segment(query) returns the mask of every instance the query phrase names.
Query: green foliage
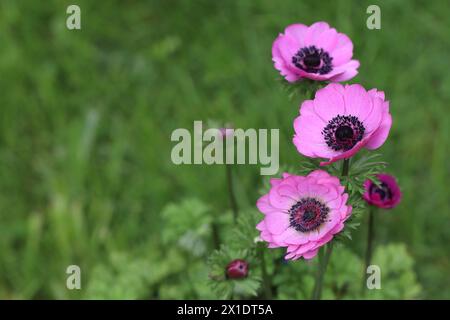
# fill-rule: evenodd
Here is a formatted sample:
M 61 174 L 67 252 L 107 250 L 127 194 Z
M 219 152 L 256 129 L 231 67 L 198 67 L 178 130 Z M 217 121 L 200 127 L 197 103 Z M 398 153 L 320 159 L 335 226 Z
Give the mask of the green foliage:
M 414 269 L 414 261 L 412 257 L 408 252 L 404 244 L 389 244 L 391 245 L 381 246 L 376 249 L 372 262 L 372 264 L 380 266 L 382 277 L 381 290 L 370 290 L 367 295 L 367 298 L 372 299 L 415 299 L 420 297 L 422 288 L 418 282 Z
M 377 160 L 382 156 L 379 154 L 371 154 L 367 151 L 364 152 L 361 152 L 362 155 L 356 158 L 355 157 L 356 161 L 352 161 L 348 177 L 346 177 L 345 182 L 348 183 L 350 190 L 354 191 L 357 193 L 362 194 L 364 191 L 363 182 L 370 179 L 376 183 L 378 183 L 378 179 L 376 178 L 376 174 L 383 173 L 386 167 L 387 167 L 387 163 L 382 161 Z
M 257 223 L 262 220 L 262 214 L 254 208 L 252 209 L 248 209 L 240 212 L 237 223 L 236 225 L 232 226 L 231 230 L 227 234 L 226 240 L 227 245 L 238 250 L 244 248 L 255 250 L 256 246 L 259 236 L 259 232 L 256 228 Z
M 372 264 L 378 265 L 381 270 L 381 289 L 362 289 L 364 272 L 362 259 L 343 245 L 339 245 L 334 248 L 325 276 L 324 282 L 323 299 L 412 299 L 420 297 L 421 289 L 414 274 L 412 258 L 407 252 L 403 244 L 392 244 L 385 246 L 378 246 Z M 315 260 L 306 262 L 290 262 L 284 263 L 281 269 L 274 277 L 274 281 L 277 286 L 278 299 L 309 299 L 314 285 L 314 278 L 316 270 Z
M 336 299 L 351 298 L 357 296 L 361 287 L 362 267 L 362 263 L 358 256 L 353 253 L 342 245 L 337 245 L 334 249 L 325 275 L 323 295 L 323 299 Z M 303 261 L 287 262 L 283 267 L 285 270 L 280 271 L 275 277 L 280 299 L 310 299 L 314 284 L 317 265 L 317 259 L 309 261 Z
M 281 82 L 283 90 L 287 93 L 287 95 L 291 101 L 300 100 L 313 99 L 316 91 L 324 87 L 329 83 L 323 82 L 314 81 L 309 79 L 305 79 L 299 82 L 291 83 L 284 79 L 285 78 L 280 77 L 279 80 Z
M 113 253 L 107 263 L 94 267 L 89 275 L 90 280 L 84 294 L 84 299 L 142 299 L 152 297 L 153 295 L 154 286 L 163 280 L 164 278 L 173 273 L 178 273 L 182 271 L 183 261 L 181 257 L 172 250 L 165 255 L 163 259 L 156 257 L 150 253 L 142 256 L 135 256 L 125 253 Z
M 374 289 L 370 290 L 365 287 L 362 289 L 364 283 L 363 276 L 364 275 L 363 262 L 359 257 L 343 246 L 338 247 L 333 254 L 325 278 L 325 283 L 324 298 L 331 299 L 412 299 L 420 297 L 421 288 L 417 281 L 413 267 L 413 260 L 410 254 L 407 252 L 404 244 L 396 244 L 391 244 L 377 247 L 372 261 L 372 265 L 376 265 L 380 267 L 381 273 L 381 289 Z
M 0 5 L 0 105 L 2 109 L 0 122 L 0 297 L 7 299 L 76 299 L 82 297 L 110 297 L 109 288 L 119 297 L 123 289 L 127 297 L 192 299 L 214 297 L 210 289 L 206 259 L 215 246 L 204 225 L 212 226 L 208 217 L 198 217 L 203 222 L 187 221 L 188 227 L 177 225 L 175 212 L 168 223 L 161 213 L 166 207 L 188 198 L 208 203 L 205 213 L 220 225 L 221 243 L 233 227 L 222 166 L 176 166 L 170 160 L 172 130 L 179 128 L 191 128 L 193 120 L 218 119 L 219 123 L 231 123 L 238 128 L 280 128 L 280 162 L 299 165 L 301 159 L 292 143 L 292 120 L 298 113 L 300 101 L 309 97 L 311 93 L 295 91 L 291 101 L 275 79 L 280 76 L 273 68 L 269 50 L 274 39 L 288 23 L 324 20 L 354 40 L 354 56 L 362 62 L 355 81 L 385 91 L 393 118 L 393 125 L 388 141 L 380 151 L 399 181 L 403 192 L 402 204 L 380 217 L 377 239 L 381 243 L 404 242 L 416 262 L 414 266 L 423 288 L 420 298 L 450 298 L 449 256 L 450 200 L 448 153 L 450 139 L 448 109 L 450 97 L 449 21 L 449 5 L 444 1 L 399 0 L 382 2 L 382 30 L 370 30 L 364 27 L 367 6 L 373 2 L 340 0 L 331 4 L 321 1 L 194 1 L 76 1 L 82 10 L 82 31 L 68 31 L 65 26 L 67 1 L 27 1 L 1 0 Z M 244 165 L 236 167 L 241 208 L 253 208 L 262 184 L 258 166 Z M 81 265 L 83 290 L 67 291 L 65 269 L 72 264 Z M 125 278 L 126 270 L 133 270 L 146 286 L 135 285 L 133 290 L 118 286 L 114 278 Z M 344 244 L 354 252 L 361 253 L 365 235 L 364 226 L 351 233 L 353 240 Z M 270 274 L 286 265 L 276 263 L 283 255 L 283 250 L 265 250 Z M 178 241 L 191 228 L 196 229 L 189 249 Z M 114 255 L 124 255 L 126 262 L 117 263 Z M 145 275 L 148 264 L 156 279 Z M 295 270 L 309 263 L 296 261 Z M 309 296 L 309 284 L 304 284 L 305 297 Z M 300 291 L 300 282 L 291 282 Z
M 209 207 L 205 204 L 197 199 L 186 199 L 177 204 L 168 204 L 163 210 L 161 214 L 165 231 L 162 235 L 162 242 L 166 245 L 175 245 L 185 250 L 190 254 L 197 256 L 201 256 L 205 254 L 208 248 L 208 242 L 211 235 L 211 224 L 214 218 Z

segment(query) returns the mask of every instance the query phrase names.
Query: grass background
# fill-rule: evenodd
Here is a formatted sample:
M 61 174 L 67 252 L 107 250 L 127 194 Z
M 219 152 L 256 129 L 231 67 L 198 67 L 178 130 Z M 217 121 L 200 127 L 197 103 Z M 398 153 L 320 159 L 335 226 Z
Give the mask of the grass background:
M 65 28 L 66 7 L 74 1 L 24 1 L 2 0 L 0 7 L 0 298 L 76 298 L 84 295 L 65 289 L 65 268 L 70 264 L 79 264 L 83 271 L 83 285 L 121 261 L 132 263 L 132 271 L 151 274 L 145 297 L 154 298 L 169 296 L 161 294 L 160 285 L 181 270 L 170 269 L 174 261 L 159 244 L 165 232 L 160 213 L 166 204 L 188 197 L 203 199 L 216 209 L 228 208 L 223 167 L 217 166 L 175 166 L 170 160 L 170 133 L 178 127 L 192 128 L 193 121 L 213 119 L 244 128 L 280 128 L 280 163 L 294 164 L 301 159 L 291 142 L 293 118 L 297 115 L 299 102 L 289 100 L 283 91 L 271 62 L 271 43 L 286 25 L 296 22 L 308 24 L 323 20 L 350 36 L 354 43 L 354 57 L 361 61 L 359 75 L 351 81 L 384 90 L 389 100 L 394 121 L 389 140 L 380 150 L 390 165 L 388 171 L 398 176 L 404 195 L 401 205 L 393 211 L 379 214 L 379 243 L 404 242 L 416 261 L 415 268 L 423 289 L 423 298 L 450 298 L 449 254 L 450 206 L 449 178 L 450 100 L 450 8 L 447 1 L 269 1 L 117 1 L 76 1 L 82 11 L 82 31 L 70 31 Z M 255 203 L 262 180 L 257 166 L 240 166 L 238 170 L 240 190 L 249 203 Z M 382 30 L 366 29 L 366 6 L 376 3 L 381 6 Z M 363 227 L 352 244 L 356 251 L 362 248 Z M 111 272 L 111 281 L 119 279 Z M 152 268 L 157 265 L 158 276 Z

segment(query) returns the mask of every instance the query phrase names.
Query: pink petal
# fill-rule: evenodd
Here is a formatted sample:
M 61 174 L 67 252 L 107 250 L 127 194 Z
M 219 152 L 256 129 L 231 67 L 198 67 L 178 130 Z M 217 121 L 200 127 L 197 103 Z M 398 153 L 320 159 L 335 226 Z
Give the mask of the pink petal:
M 317 22 L 313 24 L 312 24 L 307 31 L 304 42 L 305 46 L 313 45 L 317 44 L 317 41 L 320 35 L 324 32 L 330 29 L 329 25 L 325 22 Z
M 296 245 L 301 245 L 305 244 L 309 242 L 308 237 L 304 234 L 295 230 L 294 228 L 290 228 L 291 232 L 287 234 L 283 241 L 287 244 Z
M 297 190 L 295 186 L 290 185 L 286 184 L 282 184 L 284 185 L 280 185 L 277 190 L 280 195 L 283 196 L 287 197 L 295 201 L 298 201 L 299 199 L 299 195 Z
M 273 187 L 279 185 L 282 181 L 282 179 L 278 178 L 271 178 L 270 181 L 271 186 Z
M 307 175 L 309 176 L 307 177 L 313 177 L 319 179 L 326 178 L 330 178 L 331 176 L 327 171 L 318 169 L 320 170 L 315 170 Z
M 365 89 L 361 85 L 357 84 L 353 84 L 346 87 L 345 100 L 345 108 L 346 114 L 358 117 L 358 119 L 362 119 L 366 118 L 371 111 L 372 107 L 372 100 Z
M 323 49 L 328 52 L 330 52 L 334 49 L 338 42 L 338 35 L 337 31 L 333 28 L 327 30 L 322 33 L 317 41 L 317 45 L 318 47 Z
M 389 113 L 384 115 L 381 123 L 377 130 L 373 133 L 366 146 L 367 148 L 371 150 L 379 148 L 386 140 L 389 134 L 391 126 L 392 126 L 392 118 L 390 114 Z
M 288 228 L 282 233 L 278 235 L 274 235 L 273 237 L 273 241 L 277 243 L 284 244 L 285 246 L 291 244 L 302 244 L 307 242 L 308 240 L 304 237 L 302 237 L 302 234 L 297 231 L 293 228 Z M 303 241 L 301 240 L 304 239 Z
M 266 229 L 265 225 L 265 221 L 264 220 L 260 221 L 256 226 L 256 229 L 260 231 L 265 231 Z
M 369 89 L 368 94 L 374 98 L 381 98 L 383 101 L 385 98 L 385 93 L 383 91 L 379 91 L 375 88 L 370 90 Z
M 383 119 L 383 115 L 385 114 L 383 105 L 383 101 L 379 98 L 373 98 L 372 101 L 373 106 L 371 111 L 362 121 L 365 128 L 365 134 L 369 134 L 372 135 L 380 126 Z
M 279 209 L 282 211 L 286 211 L 291 208 L 295 201 L 292 199 L 283 195 L 280 195 L 278 191 L 278 186 L 276 187 L 275 187 L 270 190 L 268 195 L 269 195 L 268 199 L 271 206 Z
M 333 58 L 333 66 L 339 66 L 348 62 L 352 58 L 353 52 L 353 45 L 350 39 L 344 34 L 340 33 L 338 36 L 338 43 L 335 48 L 331 53 L 331 55 Z
M 292 38 L 283 35 L 279 35 L 273 44 L 272 49 L 272 59 L 274 63 L 275 68 L 285 77 L 287 81 L 293 82 L 298 80 L 302 77 L 296 72 L 296 67 L 292 65 L 291 61 L 292 57 L 296 52 L 295 49 L 296 45 Z
M 266 215 L 265 220 L 266 229 L 271 233 L 274 234 L 280 234 L 286 230 L 289 226 L 289 215 L 281 213 L 272 213 Z
M 342 82 L 347 81 L 355 77 L 358 73 L 357 69 L 360 65 L 359 61 L 355 60 L 352 60 L 344 66 L 346 67 L 341 69 L 345 70 L 344 71 L 330 78 L 330 81 L 335 82 Z
M 308 28 L 306 25 L 300 24 L 292 24 L 285 28 L 285 34 L 286 34 L 295 39 L 298 41 L 298 48 L 300 48 L 304 46 L 304 39 L 306 35 Z
M 338 115 L 344 115 L 346 106 L 344 100 L 344 98 L 341 93 L 342 85 L 338 84 L 329 84 L 328 86 L 322 89 L 318 90 L 315 96 L 314 102 L 314 110 L 319 117 L 326 123 L 334 117 Z M 320 130 L 324 129 L 322 127 Z
M 270 213 L 281 211 L 277 208 L 275 208 L 270 204 L 269 199 L 269 195 L 265 194 L 267 195 L 264 195 L 258 199 L 256 205 L 259 211 L 265 214 Z
M 319 248 L 312 250 L 304 254 L 303 253 L 303 258 L 307 260 L 309 260 L 313 258 L 317 255 Z

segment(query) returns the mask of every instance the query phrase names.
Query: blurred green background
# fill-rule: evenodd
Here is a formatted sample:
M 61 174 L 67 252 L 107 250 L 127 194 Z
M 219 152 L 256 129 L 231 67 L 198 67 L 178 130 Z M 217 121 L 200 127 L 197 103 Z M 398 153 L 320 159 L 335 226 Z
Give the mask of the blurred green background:
M 384 90 L 390 102 L 394 121 L 388 142 L 379 150 L 390 164 L 388 172 L 397 176 L 404 194 L 403 201 L 394 211 L 379 213 L 377 236 L 378 244 L 402 242 L 415 261 L 414 270 L 423 289 L 420 298 L 450 298 L 450 187 L 450 167 L 448 163 L 450 139 L 450 7 L 447 1 L 297 1 L 230 1 L 114 1 L 27 1 L 1 0 L 0 9 L 0 297 L 7 299 L 42 298 L 193 298 L 208 296 L 207 289 L 195 287 L 207 276 L 203 259 L 194 259 L 176 249 L 168 240 L 178 221 L 165 222 L 163 213 L 172 204 L 191 197 L 205 203 L 216 218 L 229 209 L 223 166 L 175 166 L 170 159 L 172 130 L 183 127 L 191 130 L 194 120 L 227 122 L 241 128 L 280 128 L 280 163 L 294 165 L 301 159 L 291 142 L 292 121 L 298 112 L 299 101 L 289 101 L 271 61 L 271 42 L 289 24 L 296 22 L 308 24 L 323 20 L 352 38 L 355 48 L 353 57 L 361 61 L 359 75 L 351 81 Z M 263 181 L 258 166 L 236 166 L 240 207 L 253 206 Z M 75 3 L 81 7 L 82 31 L 68 31 L 65 24 L 67 5 Z M 82 270 L 82 290 L 68 291 L 65 286 L 67 265 L 78 264 Z M 382 30 L 368 30 L 366 9 L 371 3 L 381 6 Z M 360 228 L 350 246 L 356 254 L 362 253 L 365 228 Z M 183 210 L 179 210 L 180 224 L 186 223 Z

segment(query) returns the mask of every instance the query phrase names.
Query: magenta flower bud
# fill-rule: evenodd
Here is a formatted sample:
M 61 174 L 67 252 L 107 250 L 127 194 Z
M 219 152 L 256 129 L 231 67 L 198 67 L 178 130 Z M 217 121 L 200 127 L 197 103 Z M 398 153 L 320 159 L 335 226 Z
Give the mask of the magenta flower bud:
M 377 176 L 380 181 L 379 187 L 370 180 L 366 180 L 364 184 L 365 191 L 363 195 L 364 200 L 371 205 L 377 206 L 377 207 L 385 209 L 389 209 L 393 208 L 398 205 L 401 199 L 402 195 L 399 187 L 394 177 L 390 175 L 384 174 L 378 174 Z
M 232 279 L 239 279 L 247 277 L 248 273 L 248 267 L 249 267 L 248 263 L 244 260 L 240 259 L 237 259 L 232 261 L 227 265 L 226 270 L 226 274 L 227 278 Z
M 225 139 L 232 135 L 233 135 L 234 131 L 234 129 L 230 128 L 219 128 L 219 130 L 220 138 Z

